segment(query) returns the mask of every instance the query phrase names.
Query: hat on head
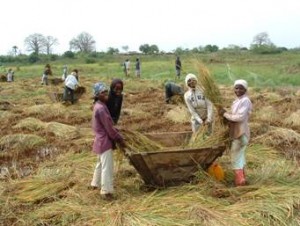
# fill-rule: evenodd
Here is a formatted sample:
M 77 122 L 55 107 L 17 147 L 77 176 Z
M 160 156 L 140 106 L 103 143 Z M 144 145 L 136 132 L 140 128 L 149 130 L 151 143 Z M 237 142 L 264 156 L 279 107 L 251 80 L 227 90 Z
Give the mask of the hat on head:
M 248 89 L 248 85 L 247 81 L 240 79 L 238 81 L 237 79 L 234 83 L 234 86 L 238 85 L 242 85 L 246 90 Z
M 188 85 L 188 80 L 193 79 L 197 81 L 199 80 L 197 79 L 196 75 L 190 73 L 188 74 L 187 74 L 185 78 L 185 83 L 187 87 Z
M 99 83 L 94 84 L 93 91 L 94 89 L 94 96 L 96 96 L 100 93 L 105 91 L 109 91 L 108 90 L 107 86 L 103 83 L 101 82 L 97 82 Z

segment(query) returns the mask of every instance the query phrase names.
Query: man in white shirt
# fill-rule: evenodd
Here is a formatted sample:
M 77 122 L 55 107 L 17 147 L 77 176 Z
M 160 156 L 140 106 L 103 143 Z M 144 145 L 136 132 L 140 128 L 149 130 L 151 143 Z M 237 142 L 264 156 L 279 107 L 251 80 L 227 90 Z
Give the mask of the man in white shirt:
M 70 99 L 72 104 L 74 104 L 75 100 L 74 99 L 74 92 L 77 87 L 79 84 L 77 79 L 76 78 L 78 71 L 77 73 L 77 69 L 74 69 L 71 73 L 71 74 L 67 76 L 64 82 L 65 83 L 65 87 L 63 96 L 63 100 L 66 101 L 69 99 Z

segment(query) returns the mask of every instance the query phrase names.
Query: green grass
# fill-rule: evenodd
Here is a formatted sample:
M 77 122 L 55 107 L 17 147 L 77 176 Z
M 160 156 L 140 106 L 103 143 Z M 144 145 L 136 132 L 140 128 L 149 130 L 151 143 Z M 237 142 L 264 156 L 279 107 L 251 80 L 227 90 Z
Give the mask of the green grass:
M 287 53 L 268 55 L 258 55 L 247 53 L 234 54 L 219 52 L 220 53 L 193 55 L 181 55 L 183 66 L 181 79 L 178 82 L 184 83 L 184 78 L 187 73 L 198 73 L 193 62 L 195 59 L 203 61 L 208 67 L 214 75 L 218 83 L 227 85 L 231 85 L 235 79 L 243 78 L 249 82 L 250 86 L 257 87 L 295 86 L 300 86 L 300 65 L 299 54 L 295 53 Z M 77 67 L 81 77 L 99 78 L 103 77 L 107 79 L 117 77 L 125 79 L 121 64 L 128 57 L 131 62 L 131 75 L 130 79 L 135 79 L 134 71 L 134 67 L 136 56 L 108 56 L 110 57 L 97 58 L 95 64 L 88 64 L 80 63 L 80 60 L 71 61 L 68 65 L 69 71 Z M 157 80 L 165 81 L 166 80 L 176 80 L 174 65 L 175 56 L 171 55 L 147 56 L 147 55 L 138 56 L 141 60 L 141 74 L 142 79 Z M 20 66 L 16 73 L 16 80 L 21 79 L 36 78 L 38 82 L 42 75 L 45 64 L 36 64 L 38 65 Z M 51 64 L 54 77 L 61 77 L 62 72 L 62 68 L 65 62 L 56 61 Z M 230 73 L 228 73 L 228 66 L 231 68 Z

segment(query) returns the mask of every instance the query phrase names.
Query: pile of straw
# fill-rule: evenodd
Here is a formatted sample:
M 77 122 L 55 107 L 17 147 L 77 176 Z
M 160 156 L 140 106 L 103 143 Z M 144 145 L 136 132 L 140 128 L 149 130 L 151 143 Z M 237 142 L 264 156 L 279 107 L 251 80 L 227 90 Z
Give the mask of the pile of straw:
M 17 123 L 14 127 L 13 125 L 13 129 L 17 129 L 33 131 L 39 131 L 43 129 L 45 129 L 46 125 L 47 124 L 38 119 L 30 117 L 23 119 Z
M 11 150 L 12 149 L 20 151 L 23 150 L 29 150 L 36 149 L 46 144 L 46 140 L 43 138 L 39 136 L 31 134 L 14 134 L 10 135 L 6 135 L 0 138 L 0 150 L 7 151 Z
M 271 127 L 269 131 L 266 133 L 253 139 L 254 142 L 262 143 L 263 144 L 274 148 L 281 151 L 281 152 L 285 154 L 286 157 L 300 159 L 300 134 L 293 130 L 279 127 Z
M 54 122 L 48 122 L 46 126 L 46 130 L 48 133 L 52 133 L 57 137 L 64 139 L 70 140 L 78 138 L 80 134 L 78 129 L 76 127 L 68 125 L 62 123 Z
M 182 123 L 189 122 L 190 120 L 190 116 L 188 111 L 185 106 L 180 105 L 182 106 L 177 106 L 173 108 L 169 111 L 167 112 L 166 117 L 172 121 L 176 123 Z
M 56 198 L 59 196 L 60 192 L 68 188 L 73 184 L 70 179 L 71 172 L 68 172 L 68 170 L 62 170 L 55 173 L 55 174 L 43 176 L 39 175 L 29 179 L 20 181 L 14 183 L 13 190 L 13 194 L 15 198 L 22 202 L 31 202 L 35 203 L 43 200 Z
M 292 113 L 289 117 L 285 118 L 283 122 L 285 124 L 283 125 L 289 126 L 293 128 L 300 128 L 300 110 L 296 110 L 298 111 Z

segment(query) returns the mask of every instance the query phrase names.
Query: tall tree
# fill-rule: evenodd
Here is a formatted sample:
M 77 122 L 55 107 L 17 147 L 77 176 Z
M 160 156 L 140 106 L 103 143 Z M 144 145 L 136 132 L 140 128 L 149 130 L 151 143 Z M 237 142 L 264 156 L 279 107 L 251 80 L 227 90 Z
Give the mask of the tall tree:
M 46 36 L 45 39 L 45 46 L 47 55 L 48 55 L 52 53 L 52 48 L 54 45 L 58 45 L 59 43 L 58 44 L 58 39 L 51 36 Z
M 258 46 L 267 45 L 271 45 L 272 43 L 267 32 L 262 32 L 260 33 L 255 36 L 254 36 L 253 40 L 253 44 Z
M 24 43 L 27 50 L 28 51 L 33 52 L 38 55 L 40 53 L 45 51 L 45 47 L 46 39 L 43 35 L 38 33 L 34 33 L 26 38 L 25 39 Z
M 12 50 L 14 54 L 15 57 L 17 54 L 18 47 L 16 45 L 11 48 L 14 50 Z
M 87 53 L 91 52 L 95 50 L 95 43 L 96 43 L 92 36 L 89 33 L 85 32 L 81 32 L 77 37 L 72 39 L 69 44 L 70 44 L 70 49 L 79 50 L 80 52 L 84 52 Z

